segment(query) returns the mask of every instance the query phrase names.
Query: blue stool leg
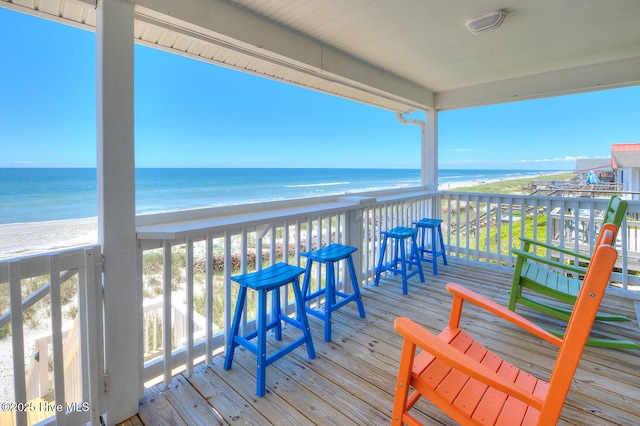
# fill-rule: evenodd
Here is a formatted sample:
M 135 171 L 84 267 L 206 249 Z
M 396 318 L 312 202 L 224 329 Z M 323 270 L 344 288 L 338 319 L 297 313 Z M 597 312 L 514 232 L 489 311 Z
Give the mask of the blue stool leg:
M 347 259 L 347 263 L 351 279 L 353 290 L 356 295 L 355 300 L 358 308 L 359 314 L 361 318 L 365 318 L 365 313 L 361 295 L 355 271 L 355 269 L 352 257 L 351 258 L 351 254 Z
M 438 252 L 436 244 L 436 230 L 434 226 L 432 229 L 431 227 L 431 243 L 432 247 L 431 248 L 433 264 L 433 274 L 437 276 L 437 256 Z
M 335 271 L 333 262 L 327 262 L 325 265 L 326 282 L 325 283 L 325 301 L 324 308 L 325 320 L 324 339 L 327 343 L 331 341 L 331 318 L 332 308 L 335 303 Z
M 443 261 L 444 265 L 447 265 L 447 260 L 444 243 L 443 241 L 443 237 L 441 229 L 441 225 L 438 225 L 438 231 L 440 243 L 440 249 L 442 252 Z
M 331 284 L 328 294 L 326 296 L 330 302 L 330 306 L 336 305 L 336 275 L 335 262 L 327 262 L 325 265 L 327 277 L 327 282 L 330 282 Z
M 411 238 L 411 250 L 412 256 L 416 257 L 415 258 L 415 261 L 418 269 L 419 275 L 421 282 L 425 282 L 424 274 L 420 257 L 420 253 L 417 246 L 416 239 L 416 235 L 414 234 Z
M 257 388 L 256 392 L 257 396 L 261 397 L 265 394 L 266 382 L 266 369 L 267 365 L 266 360 L 266 325 L 267 321 L 266 314 L 266 291 L 258 291 L 258 296 L 257 319 L 258 323 L 257 328 L 257 336 L 258 342 L 257 349 L 257 370 L 256 374 L 257 378 Z
M 404 253 L 405 255 L 404 245 L 399 245 L 402 243 L 402 239 L 394 238 L 394 244 L 395 242 L 394 250 L 394 254 L 392 266 L 394 269 L 392 274 L 397 275 L 397 266 L 400 261 L 401 268 L 401 275 L 405 275 L 403 273 L 405 264 L 404 263 Z
M 396 244 L 396 252 L 399 244 L 401 269 L 402 283 L 402 291 L 404 295 L 408 294 L 407 271 L 406 254 L 405 243 L 403 239 L 397 239 Z
M 306 302 L 306 299 L 309 293 L 310 282 L 311 278 L 311 272 L 313 260 L 308 258 L 307 261 L 303 283 L 302 290 L 303 301 Z
M 275 339 L 279 341 L 282 339 L 282 326 L 280 318 L 281 313 L 280 302 L 280 287 L 273 289 L 271 296 L 272 298 L 272 321 L 276 322 L 275 326 L 274 335 Z
M 234 354 L 237 344 L 235 338 L 238 334 L 239 330 L 240 321 L 246 298 L 246 287 L 240 286 L 237 300 L 235 310 L 234 318 L 232 324 L 231 330 L 228 341 L 224 365 L 224 369 L 227 370 L 231 369 Z
M 300 322 L 303 333 L 306 339 L 306 343 L 309 359 L 315 359 L 316 357 L 315 351 L 311 335 L 303 297 L 300 288 L 299 278 L 296 278 L 292 283 L 295 298 L 298 321 Z
M 379 260 L 377 268 L 375 281 L 373 285 L 378 286 L 382 269 L 383 262 L 386 249 L 387 245 L 387 238 L 386 234 L 383 238 L 382 247 L 381 245 Z

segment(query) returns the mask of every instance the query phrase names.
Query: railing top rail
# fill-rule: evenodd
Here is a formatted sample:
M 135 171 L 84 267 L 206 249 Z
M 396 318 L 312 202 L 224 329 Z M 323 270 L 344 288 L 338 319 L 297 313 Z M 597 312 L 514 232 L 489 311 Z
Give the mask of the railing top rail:
M 60 271 L 76 269 L 80 267 L 84 264 L 84 252 L 101 246 L 97 244 L 93 245 L 81 246 L 55 251 L 48 251 L 43 253 L 33 254 L 27 256 L 4 259 L 0 260 L 0 283 L 5 283 L 9 281 L 9 276 L 8 267 L 10 263 L 19 263 L 22 274 L 22 278 L 28 278 L 48 274 L 49 270 L 48 258 L 53 255 L 59 255 Z
M 490 193 L 453 191 L 447 190 L 440 193 L 444 199 L 458 199 L 473 198 L 485 199 L 489 198 L 493 200 L 500 199 L 515 200 L 531 202 L 535 202 L 541 205 L 548 203 L 551 207 L 564 206 L 566 205 L 571 207 L 588 208 L 605 209 L 609 201 L 609 197 L 596 198 L 586 197 L 566 197 L 542 195 L 516 194 L 502 194 Z M 629 204 L 627 211 L 628 213 L 640 211 L 640 200 L 627 200 Z
M 376 200 L 379 203 L 395 202 L 400 201 L 423 198 L 437 195 L 443 193 L 442 191 L 438 191 L 432 190 L 433 191 L 422 190 L 417 191 L 401 193 L 396 193 L 377 197 Z
M 181 220 L 185 215 L 165 215 L 166 222 L 137 226 L 137 238 L 141 240 L 172 240 L 231 229 L 256 225 L 269 221 L 286 219 L 305 215 L 327 213 L 359 207 L 369 202 L 373 203 L 373 198 L 360 196 L 339 196 L 321 203 L 288 206 L 269 210 L 247 211 L 240 213 L 230 214 L 185 220 Z
M 593 203 L 608 203 L 609 199 L 609 196 L 597 197 L 564 197 L 533 194 L 505 194 L 485 192 L 462 191 L 445 190 L 439 192 L 446 196 L 462 196 L 466 197 L 470 196 L 479 197 L 498 197 L 520 199 L 543 200 L 561 200 L 565 202 L 571 201 L 575 201 Z M 636 200 L 627 200 L 630 204 L 635 202 L 640 206 L 640 201 Z M 611 192 L 607 192 L 607 194 L 611 194 Z

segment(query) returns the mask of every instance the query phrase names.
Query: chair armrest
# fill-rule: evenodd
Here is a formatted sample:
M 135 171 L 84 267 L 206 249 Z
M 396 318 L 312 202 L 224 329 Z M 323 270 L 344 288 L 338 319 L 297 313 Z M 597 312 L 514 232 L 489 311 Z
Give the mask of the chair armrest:
M 556 261 L 555 260 L 539 256 L 533 253 L 517 249 L 512 249 L 512 253 L 519 257 L 522 257 L 530 260 L 548 265 L 556 268 L 581 274 L 585 274 L 588 269 L 580 266 L 575 266 L 568 264 Z
M 484 309 L 524 329 L 542 339 L 559 347 L 562 343 L 562 339 L 552 334 L 529 320 L 497 303 L 492 300 L 485 297 L 456 283 L 448 283 L 446 286 L 447 290 L 455 296 L 460 298 Z M 459 313 L 455 313 L 459 318 Z M 457 305 L 454 302 L 453 306 Z M 462 304 L 459 304 L 461 309 Z M 452 312 L 452 316 L 455 314 Z
M 407 317 L 398 317 L 394 323 L 394 329 L 414 344 L 452 367 L 473 378 L 489 386 L 516 398 L 540 410 L 543 403 L 542 399 L 532 394 L 522 387 L 508 380 L 503 376 L 467 356 L 457 349 L 452 347 Z
M 520 237 L 520 241 L 527 244 L 545 248 L 561 253 L 568 255 L 573 256 L 580 258 L 584 260 L 591 260 L 591 256 L 576 252 L 556 246 L 552 244 L 524 237 Z

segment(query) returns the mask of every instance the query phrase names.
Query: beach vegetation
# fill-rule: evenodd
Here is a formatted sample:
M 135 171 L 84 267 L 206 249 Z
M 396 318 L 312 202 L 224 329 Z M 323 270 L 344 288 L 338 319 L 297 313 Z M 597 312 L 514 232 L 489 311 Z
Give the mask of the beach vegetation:
M 508 179 L 491 182 L 476 184 L 469 186 L 462 186 L 450 189 L 451 191 L 462 192 L 493 193 L 494 194 L 518 194 L 531 193 L 527 188 L 530 187 L 532 180 L 536 180 L 529 177 L 528 178 L 514 179 Z M 548 181 L 570 181 L 578 177 L 577 173 L 570 172 L 565 172 L 541 177 L 541 180 Z
M 77 304 L 73 303 L 72 303 L 70 304 L 69 304 L 64 312 L 64 316 L 65 318 L 70 320 L 75 319 L 78 313 L 78 308 Z
M 8 324 L 7 324 L 0 328 L 0 339 L 3 339 L 9 336 L 11 331 L 11 327 L 9 322 Z
M 50 322 L 51 315 L 50 290 L 37 303 L 22 311 L 22 321 L 29 329 L 40 329 L 44 327 L 43 321 Z M 68 305 L 76 303 L 77 293 L 77 274 L 60 284 L 60 305 L 62 310 L 68 309 Z M 21 295 L 23 300 L 50 283 L 50 279 L 49 274 L 35 277 L 23 279 L 21 283 Z M 9 283 L 4 283 L 0 288 L 0 313 L 8 312 L 10 308 L 10 298 Z M 9 322 L 0 328 L 0 338 L 5 338 L 9 336 L 11 331 L 11 324 Z

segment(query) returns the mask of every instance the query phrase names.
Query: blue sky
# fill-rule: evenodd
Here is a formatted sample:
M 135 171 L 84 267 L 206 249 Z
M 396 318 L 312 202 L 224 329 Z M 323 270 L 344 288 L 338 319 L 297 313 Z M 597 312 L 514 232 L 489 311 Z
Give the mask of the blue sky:
M 400 124 L 392 112 L 311 91 L 137 45 L 135 49 L 136 70 L 135 83 L 136 167 L 346 167 L 419 168 L 420 132 L 418 127 Z M 0 167 L 95 167 L 95 35 L 90 32 L 22 14 L 0 7 L 0 53 L 4 74 L 0 82 Z M 640 97 L 640 86 L 554 98 L 443 112 L 439 116 L 439 163 L 441 168 L 492 169 L 573 170 L 576 158 L 609 158 L 611 144 L 640 142 L 640 125 L 637 102 Z

